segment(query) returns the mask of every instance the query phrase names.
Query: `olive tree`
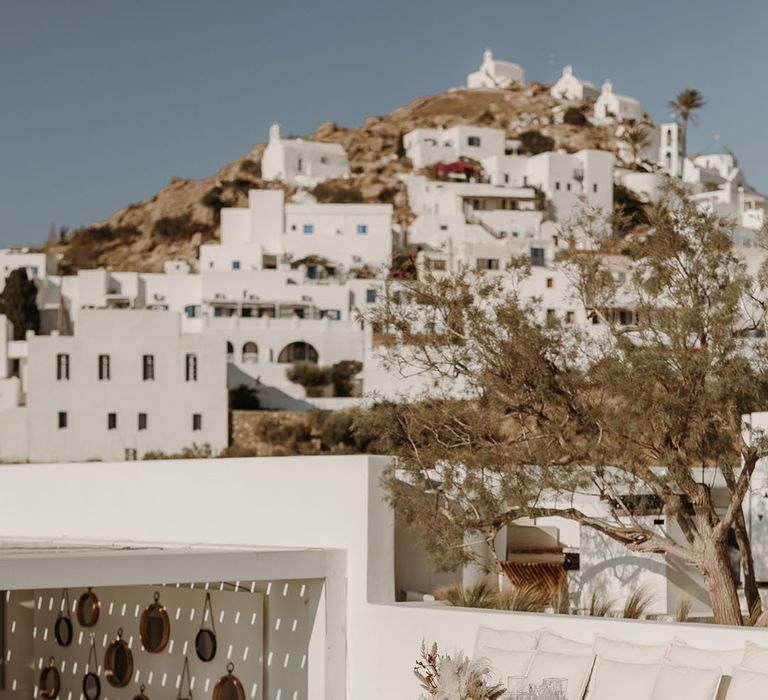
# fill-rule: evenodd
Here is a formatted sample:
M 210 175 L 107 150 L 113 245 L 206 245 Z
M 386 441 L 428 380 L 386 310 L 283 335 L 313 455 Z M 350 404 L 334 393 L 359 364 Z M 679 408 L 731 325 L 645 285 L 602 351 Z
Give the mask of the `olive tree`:
M 751 275 L 733 250 L 731 224 L 699 209 L 678 185 L 670 184 L 648 213 L 650 229 L 622 240 L 624 275 L 614 274 L 616 237 L 600 213 L 587 209 L 561 232 L 568 245 L 559 262 L 567 272 L 575 301 L 587 323 L 573 323 L 543 312 L 540 300 L 521 291 L 531 270 L 522 260 L 495 277 L 464 270 L 453 276 L 424 275 L 391 289 L 369 318 L 382 333 L 389 333 L 388 361 L 404 372 L 429 376 L 428 390 L 418 397 L 383 403 L 365 416 L 366 429 L 380 436 L 380 447 L 398 458 L 383 477 L 390 499 L 408 522 L 422 527 L 426 547 L 438 565 L 448 568 L 473 560 L 476 549 L 465 546 L 471 539 L 487 542 L 490 553 L 499 530 L 521 517 L 561 516 L 596 530 L 635 552 L 668 554 L 696 568 L 704 579 L 717 623 L 742 624 L 742 614 L 726 548 L 730 530 L 737 534 L 750 605 L 758 606 L 750 545 L 742 508 L 758 460 L 767 455 L 764 436 L 744 429 L 742 414 L 768 407 L 768 365 L 761 335 L 766 321 L 766 270 Z M 679 528 L 679 537 L 651 524 L 637 504 L 651 499 Z M 728 502 L 716 505 L 711 484 L 717 475 L 724 484 Z M 597 505 L 586 509 L 574 493 L 594 495 Z

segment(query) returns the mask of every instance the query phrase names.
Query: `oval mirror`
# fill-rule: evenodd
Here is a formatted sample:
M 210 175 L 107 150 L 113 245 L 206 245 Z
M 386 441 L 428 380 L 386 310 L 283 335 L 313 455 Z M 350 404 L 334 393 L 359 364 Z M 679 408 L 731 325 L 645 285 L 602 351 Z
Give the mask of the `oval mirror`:
M 99 676 L 93 672 L 89 672 L 84 675 L 82 685 L 82 690 L 83 694 L 87 700 L 98 700 L 101 693 L 101 685 Z
M 140 619 L 140 639 L 145 650 L 150 653 L 159 653 L 165 648 L 169 640 L 170 632 L 170 621 L 165 607 L 159 603 L 159 593 L 154 593 L 154 602 L 146 607 Z
M 231 662 L 227 664 L 227 675 L 219 678 L 213 690 L 213 700 L 245 700 L 245 694 L 242 684 L 238 678 L 233 675 L 234 666 Z
M 60 646 L 66 647 L 71 644 L 73 636 L 73 627 L 70 618 L 65 616 L 60 615 L 57 619 L 54 628 L 54 635 L 57 642 Z
M 39 680 L 39 692 L 41 698 L 50 699 L 58 698 L 61 686 L 61 681 L 59 673 L 54 664 L 54 658 L 50 657 L 48 666 L 45 667 L 41 673 Z
M 61 598 L 59 614 L 54 625 L 54 636 L 57 642 L 61 646 L 66 647 L 71 644 L 73 636 L 73 628 L 70 616 L 70 612 L 69 597 L 67 589 L 63 589 Z
M 145 686 L 143 683 L 140 687 L 140 692 L 132 698 L 134 699 L 132 700 L 149 700 L 148 696 L 145 693 Z
M 100 611 L 100 603 L 98 598 L 89 586 L 86 592 L 82 594 L 78 600 L 76 613 L 78 621 L 82 626 L 87 628 L 95 626 L 98 620 Z
M 133 658 L 132 653 L 128 645 L 122 638 L 123 630 L 120 628 L 115 639 L 109 644 L 105 653 L 104 662 L 104 669 L 106 678 L 109 684 L 114 687 L 125 687 L 129 682 L 133 673 Z
M 203 608 L 203 616 L 200 629 L 197 634 L 195 640 L 195 645 L 196 653 L 199 659 L 204 662 L 210 662 L 215 657 L 217 649 L 217 642 L 210 593 L 206 593 L 205 602 Z M 206 628 L 206 620 L 210 624 L 210 628 Z

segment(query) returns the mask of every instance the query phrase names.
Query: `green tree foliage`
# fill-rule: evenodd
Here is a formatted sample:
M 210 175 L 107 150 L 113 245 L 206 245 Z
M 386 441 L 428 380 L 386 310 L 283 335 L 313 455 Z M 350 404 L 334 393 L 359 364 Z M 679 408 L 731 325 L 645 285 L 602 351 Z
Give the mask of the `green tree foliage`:
M 322 396 L 325 388 L 333 385 L 333 396 L 340 397 L 348 397 L 353 395 L 354 384 L 352 379 L 362 370 L 362 363 L 352 360 L 343 360 L 329 367 L 321 367 L 314 363 L 306 361 L 295 362 L 288 370 L 286 375 L 289 380 L 304 387 L 308 397 L 317 397 Z
M 555 150 L 555 141 L 550 137 L 543 134 L 537 130 L 529 130 L 520 134 L 518 138 L 521 143 L 520 149 L 523 154 L 530 155 L 535 155 L 543 152 Z
M 260 405 L 259 398 L 256 390 L 244 384 L 242 384 L 230 391 L 230 407 L 234 410 L 260 410 Z
M 668 106 L 677 116 L 681 124 L 681 147 L 683 159 L 687 152 L 687 129 L 689 121 L 695 125 L 697 122 L 697 112 L 704 107 L 706 103 L 701 93 L 695 89 L 687 88 L 678 93 L 675 99 L 668 102 Z
M 0 313 L 4 314 L 13 324 L 15 340 L 23 340 L 27 330 L 32 330 L 37 333 L 40 327 L 40 318 L 37 303 L 37 296 L 38 290 L 35 282 L 29 279 L 26 269 L 20 268 L 12 271 L 7 277 L 4 288 L 0 296 Z
M 743 623 L 727 550 L 729 530 L 736 531 L 750 604 L 755 604 L 754 569 L 742 507 L 757 461 L 768 454 L 768 440 L 758 431 L 745 432 L 741 415 L 768 407 L 768 352 L 752 335 L 766 325 L 768 270 L 752 277 L 733 251 L 731 223 L 700 210 L 672 180 L 658 203 L 648 211 L 650 234 L 630 240 L 626 280 L 612 273 L 612 257 L 603 255 L 607 224 L 596 212 L 588 211 L 561 231 L 568 248 L 563 260 L 584 313 L 600 322 L 585 328 L 545 315 L 539 301 L 519 293 L 520 283 L 530 271 L 525 264 L 513 265 L 506 276 L 488 277 L 467 270 L 455 275 L 401 282 L 397 299 L 391 292 L 369 319 L 396 336 L 388 360 L 410 373 L 421 372 L 433 377 L 435 387 L 423 399 L 384 404 L 363 418 L 367 431 L 379 436 L 381 448 L 399 458 L 383 477 L 390 499 L 408 522 L 423 529 L 426 547 L 438 565 L 447 568 L 477 560 L 476 549 L 464 546 L 468 540 L 492 542 L 500 529 L 522 517 L 561 516 L 591 528 L 635 552 L 664 554 L 701 572 L 717 623 Z M 636 506 L 637 496 L 652 495 L 680 534 L 679 538 L 655 528 Z M 584 510 L 572 494 L 587 491 L 600 498 L 601 511 Z M 717 477 L 726 487 L 725 503 L 715 505 L 710 484 Z

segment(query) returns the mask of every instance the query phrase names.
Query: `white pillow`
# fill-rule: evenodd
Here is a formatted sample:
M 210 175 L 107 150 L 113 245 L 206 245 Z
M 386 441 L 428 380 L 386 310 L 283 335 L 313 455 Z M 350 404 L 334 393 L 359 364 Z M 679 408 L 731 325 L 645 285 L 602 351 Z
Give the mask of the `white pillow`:
M 727 696 L 728 700 L 764 700 L 766 696 L 766 687 L 768 687 L 768 673 L 762 673 L 740 667 L 735 667 L 729 686 Z
M 481 626 L 478 630 L 475 647 L 475 656 L 479 656 L 478 651 L 481 647 L 490 647 L 518 651 L 534 650 L 537 646 L 538 640 L 541 634 L 541 630 L 526 632 L 519 631 L 499 630 Z
M 761 672 L 768 672 L 768 648 L 756 644 L 748 640 L 739 666 L 745 669 Z
M 593 655 L 593 644 L 580 642 L 566 638 L 545 630 L 539 639 L 537 649 L 543 651 L 575 655 Z
M 507 678 L 510 676 L 527 676 L 529 668 L 535 654 L 535 651 L 519 651 L 483 646 L 479 650 L 475 657 L 486 659 L 496 672 L 497 671 L 500 682 L 506 685 Z
M 616 661 L 621 661 L 631 663 L 661 663 L 666 657 L 669 645 L 646 645 L 616 640 L 596 635 L 594 646 L 594 654 L 600 657 L 604 657 Z
M 580 655 L 564 654 L 537 650 L 532 661 L 527 673 L 528 683 L 539 686 L 545 678 L 562 678 L 567 680 L 567 691 L 566 696 L 567 700 L 581 700 L 588 682 L 595 658 L 591 655 Z
M 663 664 L 656 679 L 651 700 L 714 700 L 721 682 L 722 672 L 720 667 L 707 669 L 676 666 L 668 664 Z
M 733 668 L 739 665 L 744 655 L 744 649 L 726 650 L 709 650 L 690 646 L 678 640 L 674 640 L 668 651 L 667 659 L 671 665 L 703 669 L 708 669 L 720 667 L 725 675 L 731 675 Z
M 617 661 L 598 657 L 592 677 L 589 695 L 589 700 L 650 700 L 657 677 L 661 668 L 661 663 L 632 663 Z M 672 700 L 684 700 L 684 697 Z

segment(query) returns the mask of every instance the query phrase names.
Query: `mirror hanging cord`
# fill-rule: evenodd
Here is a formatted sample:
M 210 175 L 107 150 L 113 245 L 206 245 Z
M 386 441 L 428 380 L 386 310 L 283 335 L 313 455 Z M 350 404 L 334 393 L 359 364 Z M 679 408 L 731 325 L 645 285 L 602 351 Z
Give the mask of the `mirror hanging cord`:
M 88 659 L 88 662 L 86 666 L 86 672 L 92 672 L 98 675 L 98 659 L 95 644 L 95 633 L 90 633 L 90 647 Z M 91 668 L 91 663 L 93 660 L 93 665 Z
M 189 668 L 188 657 L 185 655 L 177 696 L 177 700 L 192 700 L 192 696 L 190 672 Z M 186 678 L 187 694 L 183 696 L 182 691 L 184 684 L 185 678 Z
M 206 610 L 208 613 L 208 618 L 210 622 L 210 627 L 211 631 L 215 634 L 216 633 L 215 626 L 214 614 L 212 608 L 210 592 L 206 592 L 206 596 L 204 604 L 203 613 L 203 618 L 201 628 L 204 628 L 205 624 L 206 614 Z
M 70 613 L 70 602 L 68 589 L 63 587 L 60 602 L 59 615 L 69 617 Z

